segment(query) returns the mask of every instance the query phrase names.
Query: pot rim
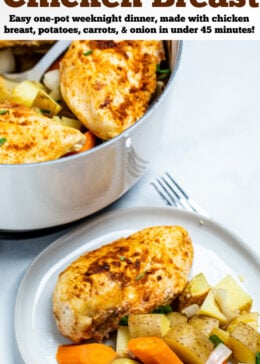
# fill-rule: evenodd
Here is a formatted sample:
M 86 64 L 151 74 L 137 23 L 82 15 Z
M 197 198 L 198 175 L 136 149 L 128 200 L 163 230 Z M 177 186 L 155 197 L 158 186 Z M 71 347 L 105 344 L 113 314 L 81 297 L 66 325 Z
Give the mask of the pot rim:
M 164 90 L 160 96 L 154 100 L 145 113 L 138 121 L 125 130 L 117 136 L 109 140 L 105 141 L 99 145 L 93 148 L 81 153 L 50 161 L 19 164 L 0 164 L 0 169 L 11 169 L 38 168 L 39 166 L 43 167 L 58 164 L 64 164 L 68 163 L 72 160 L 77 160 L 85 157 L 101 150 L 123 138 L 133 131 L 133 130 L 138 129 L 159 105 L 165 97 L 169 90 L 175 78 L 178 69 L 180 64 L 182 54 L 183 46 L 183 40 L 175 40 L 178 42 L 177 53 L 173 71 L 170 77 Z

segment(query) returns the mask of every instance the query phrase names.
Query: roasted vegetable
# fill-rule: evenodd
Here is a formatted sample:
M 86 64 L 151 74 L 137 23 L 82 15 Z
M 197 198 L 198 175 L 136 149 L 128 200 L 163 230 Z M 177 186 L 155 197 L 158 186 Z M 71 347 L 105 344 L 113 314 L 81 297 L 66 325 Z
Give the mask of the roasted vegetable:
M 163 340 L 157 337 L 141 337 L 135 338 L 130 340 L 128 344 L 129 349 L 137 358 L 141 360 L 143 364 L 183 364 L 179 358 L 167 345 Z
M 205 364 L 206 361 L 214 347 L 211 341 L 197 329 L 187 323 L 184 323 L 174 327 L 165 335 L 164 339 L 166 342 L 172 349 L 185 363 L 200 364 Z
M 128 342 L 131 338 L 128 327 L 126 326 L 120 326 L 117 331 L 116 346 L 116 350 L 117 354 L 121 357 L 126 357 L 127 355 L 127 348 Z
M 213 292 L 210 290 L 206 298 L 201 306 L 199 311 L 198 313 L 199 315 L 203 315 L 215 318 L 215 319 L 219 320 L 220 324 L 225 324 L 227 323 L 227 319 L 223 313 L 221 312 L 219 307 L 215 300 L 215 298 Z
M 210 317 L 206 316 L 194 316 L 189 320 L 189 324 L 190 324 L 194 327 L 195 327 L 206 336 L 209 337 L 210 334 L 213 328 L 218 328 L 219 326 L 219 320 L 218 320 L 215 318 Z
M 205 277 L 203 273 L 198 273 L 200 274 L 195 275 L 187 284 L 182 294 L 180 295 L 179 300 L 179 310 L 181 311 L 182 309 L 195 303 L 199 305 L 201 305 L 208 293 L 211 287 L 210 286 Z
M 170 320 L 163 314 L 139 314 L 135 315 L 129 315 L 128 322 L 128 326 L 131 337 L 135 338 L 138 337 L 148 337 L 150 336 L 163 337 L 167 332 L 170 328 Z

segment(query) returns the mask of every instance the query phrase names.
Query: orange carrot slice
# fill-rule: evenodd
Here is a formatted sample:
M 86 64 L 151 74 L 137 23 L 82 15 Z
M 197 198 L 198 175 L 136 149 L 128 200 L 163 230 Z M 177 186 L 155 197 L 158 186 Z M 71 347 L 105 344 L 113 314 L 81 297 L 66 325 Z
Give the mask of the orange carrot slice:
M 89 343 L 91 344 L 73 345 L 60 345 L 57 350 L 56 357 L 58 364 L 109 364 L 117 357 L 117 353 L 110 347 L 104 344 L 96 343 Z
M 131 339 L 128 343 L 128 347 L 131 352 L 139 359 L 145 364 L 183 364 L 179 357 L 170 349 L 163 339 L 156 337 L 139 337 Z

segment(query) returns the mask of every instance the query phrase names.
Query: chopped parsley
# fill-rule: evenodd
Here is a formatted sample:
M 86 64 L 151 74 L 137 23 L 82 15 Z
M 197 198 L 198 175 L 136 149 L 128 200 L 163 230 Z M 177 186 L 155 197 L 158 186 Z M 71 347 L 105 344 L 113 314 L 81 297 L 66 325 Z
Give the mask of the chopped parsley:
M 157 80 L 158 78 L 158 80 L 162 80 L 166 79 L 171 72 L 172 71 L 168 68 L 161 68 L 161 66 L 162 65 L 158 64 L 156 66 L 156 71 L 158 74 Z
M 164 306 L 160 306 L 154 310 L 153 311 L 152 313 L 166 314 L 172 312 L 172 307 L 170 305 L 166 305 Z
M 257 352 L 256 355 L 256 359 L 255 363 L 258 364 L 260 364 L 260 352 Z
M 0 110 L 0 115 L 4 115 L 10 112 L 8 111 L 10 110 Z
M 128 326 L 128 316 L 125 316 L 121 318 L 119 322 L 119 325 L 122 326 Z
M 136 276 L 135 280 L 137 281 L 141 279 L 145 274 L 145 272 L 140 273 L 138 276 Z
M 91 55 L 93 52 L 93 50 L 89 50 L 87 51 L 82 55 L 86 56 Z
M 125 257 L 123 256 L 121 256 L 119 257 L 120 261 L 124 261 L 125 259 Z
M 221 343 L 223 343 L 223 341 L 216 335 L 211 335 L 209 338 L 212 343 L 213 343 L 214 347 L 215 347 Z
M 7 140 L 7 139 L 3 137 L 4 138 L 0 138 L 0 146 L 2 146 Z

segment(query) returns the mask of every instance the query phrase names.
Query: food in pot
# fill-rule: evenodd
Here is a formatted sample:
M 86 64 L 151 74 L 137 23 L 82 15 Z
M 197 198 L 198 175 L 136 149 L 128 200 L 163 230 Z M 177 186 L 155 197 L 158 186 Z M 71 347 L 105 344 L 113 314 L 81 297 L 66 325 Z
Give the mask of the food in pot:
M 75 128 L 84 133 L 87 137 L 91 136 L 91 142 L 79 151 L 84 151 L 108 139 L 115 137 L 137 121 L 146 111 L 151 101 L 161 93 L 168 78 L 170 71 L 167 67 L 167 58 L 165 54 L 163 41 L 91 41 L 83 40 L 81 41 L 73 41 L 67 53 L 57 61 L 45 74 L 41 83 L 26 80 L 18 83 L 6 79 L 0 76 L 0 103 L 7 102 L 27 106 L 60 124 Z M 23 70 L 31 67 L 35 61 L 34 54 L 49 46 L 54 41 L 0 41 L 0 73 Z M 35 155 L 35 159 L 28 158 L 28 163 L 44 161 L 41 156 Z M 6 160 L 2 159 L 0 163 L 11 163 L 12 158 Z M 0 138 L 4 138 L 2 131 L 0 123 Z M 16 70 L 12 69 L 16 63 Z
M 79 150 L 84 145 L 86 137 L 78 130 L 70 127 L 66 127 L 39 113 L 29 107 L 17 104 L 5 103 L 0 103 L 0 163 L 10 164 L 40 162 L 56 159 L 70 152 Z
M 101 139 L 106 140 L 115 137 L 143 116 L 156 89 L 156 67 L 165 57 L 162 41 L 141 41 L 137 40 L 133 41 L 90 41 L 84 40 L 82 41 L 74 41 L 61 62 L 61 93 L 66 103 L 72 111 L 87 128 Z
M 128 314 L 147 313 L 162 305 L 167 305 L 184 290 L 193 259 L 193 248 L 191 240 L 187 232 L 184 228 L 176 226 L 156 226 L 144 229 L 133 234 L 128 237 L 119 239 L 96 250 L 87 253 L 79 258 L 60 274 L 53 295 L 53 311 L 57 326 L 61 333 L 75 342 L 79 342 L 83 340 L 93 338 L 100 341 L 119 326 L 120 319 Z

